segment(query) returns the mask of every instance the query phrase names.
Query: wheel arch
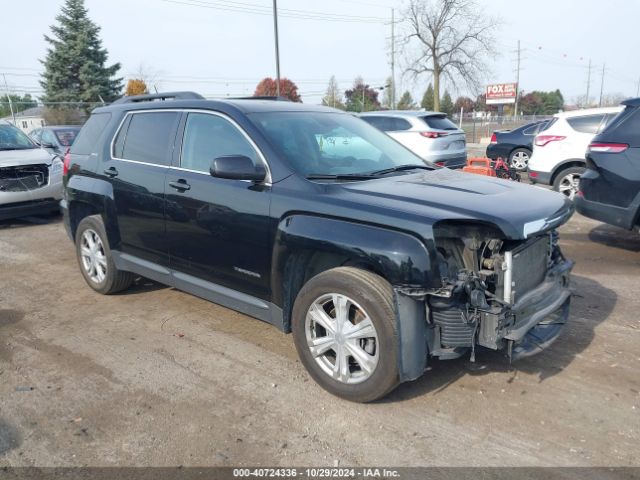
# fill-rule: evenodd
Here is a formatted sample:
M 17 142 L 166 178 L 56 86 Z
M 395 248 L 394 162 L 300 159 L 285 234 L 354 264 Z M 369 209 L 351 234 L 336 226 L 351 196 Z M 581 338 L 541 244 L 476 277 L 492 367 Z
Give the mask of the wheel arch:
M 376 274 L 388 281 L 393 286 L 429 287 L 439 284 L 439 272 L 433 272 L 435 252 L 415 237 L 406 233 L 339 219 L 306 215 L 293 215 L 285 218 L 278 225 L 272 263 L 272 302 L 283 309 L 283 329 L 290 332 L 292 307 L 298 292 L 307 281 L 323 271 L 342 266 L 356 267 Z
M 586 159 L 572 158 L 574 159 L 569 159 L 562 162 L 557 165 L 556 166 L 553 171 L 550 178 L 550 185 L 553 185 L 556 179 L 561 172 L 569 168 L 574 167 L 581 167 L 586 168 Z

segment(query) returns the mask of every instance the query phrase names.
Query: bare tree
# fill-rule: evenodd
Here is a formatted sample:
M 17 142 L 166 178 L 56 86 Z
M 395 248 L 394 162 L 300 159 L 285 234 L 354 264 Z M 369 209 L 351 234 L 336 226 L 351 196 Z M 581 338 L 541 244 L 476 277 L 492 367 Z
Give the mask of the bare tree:
M 339 88 L 338 83 L 335 76 L 331 76 L 325 95 L 322 100 L 323 105 L 344 110 L 345 108 L 344 104 L 342 100 L 342 93 Z
M 499 19 L 485 15 L 475 0 L 409 0 L 409 4 L 405 12 L 406 38 L 405 58 L 407 65 L 405 72 L 410 74 L 415 78 L 424 74 L 433 76 L 434 108 L 437 112 L 440 107 L 440 98 L 441 76 L 445 77 L 456 90 L 460 80 L 476 94 L 480 89 L 481 81 L 487 72 L 487 59 L 496 53 L 494 47 L 495 32 L 501 23 Z

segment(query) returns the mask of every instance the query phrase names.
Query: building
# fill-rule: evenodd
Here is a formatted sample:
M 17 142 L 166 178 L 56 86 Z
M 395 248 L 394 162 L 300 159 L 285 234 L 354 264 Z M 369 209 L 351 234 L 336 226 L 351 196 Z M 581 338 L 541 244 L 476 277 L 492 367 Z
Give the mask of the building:
M 15 125 L 27 134 L 34 129 L 45 126 L 45 122 L 43 114 L 43 107 L 34 107 L 15 113 Z M 9 116 L 1 119 L 13 124 L 13 116 Z

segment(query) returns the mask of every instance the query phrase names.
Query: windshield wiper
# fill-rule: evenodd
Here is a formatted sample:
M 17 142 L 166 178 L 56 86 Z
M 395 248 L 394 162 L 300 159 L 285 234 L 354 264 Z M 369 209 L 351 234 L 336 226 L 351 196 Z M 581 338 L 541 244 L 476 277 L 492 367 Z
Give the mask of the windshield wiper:
M 402 165 L 398 166 L 371 172 L 370 171 L 369 175 L 374 176 L 384 175 L 390 173 L 408 170 L 418 169 L 433 170 L 433 167 L 425 165 Z
M 312 180 L 368 180 L 374 178 L 369 174 L 317 174 L 313 173 L 306 176 L 307 179 Z

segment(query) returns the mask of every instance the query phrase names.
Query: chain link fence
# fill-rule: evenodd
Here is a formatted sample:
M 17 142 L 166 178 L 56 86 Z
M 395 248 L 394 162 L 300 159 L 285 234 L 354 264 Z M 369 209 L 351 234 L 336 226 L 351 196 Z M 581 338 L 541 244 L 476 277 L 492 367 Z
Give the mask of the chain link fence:
M 520 116 L 516 117 L 512 116 L 499 116 L 477 117 L 470 115 L 464 115 L 461 122 L 459 116 L 454 116 L 453 119 L 465 132 L 467 143 L 475 143 L 488 142 L 493 132 L 500 130 L 511 130 L 527 124 L 544 120 L 551 118 L 551 115 L 538 115 Z

